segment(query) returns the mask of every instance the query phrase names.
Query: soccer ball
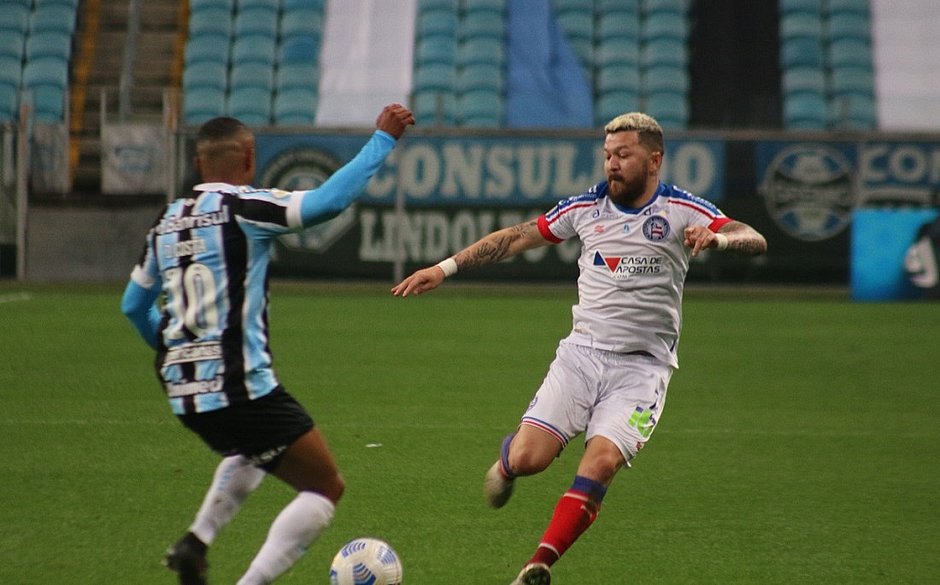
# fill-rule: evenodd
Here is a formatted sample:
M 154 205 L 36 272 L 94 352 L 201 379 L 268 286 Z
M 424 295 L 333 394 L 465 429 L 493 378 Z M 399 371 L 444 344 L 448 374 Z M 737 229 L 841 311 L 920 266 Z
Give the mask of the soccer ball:
M 330 571 L 330 585 L 402 585 L 402 566 L 398 556 L 388 543 L 378 539 L 365 537 L 352 540 L 342 547 L 333 559 Z

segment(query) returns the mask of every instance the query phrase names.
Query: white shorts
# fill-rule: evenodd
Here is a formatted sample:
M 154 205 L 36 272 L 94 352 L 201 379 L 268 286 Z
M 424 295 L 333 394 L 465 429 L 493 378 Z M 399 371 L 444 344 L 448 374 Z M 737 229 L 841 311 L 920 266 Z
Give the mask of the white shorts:
M 539 428 L 555 436 L 564 447 L 575 437 L 584 431 L 586 442 L 595 436 L 603 436 L 616 444 L 628 463 L 648 440 L 662 414 L 673 368 L 653 357 L 641 354 L 623 354 L 577 345 L 567 340 L 561 340 L 556 355 L 543 382 L 522 418 L 521 423 Z

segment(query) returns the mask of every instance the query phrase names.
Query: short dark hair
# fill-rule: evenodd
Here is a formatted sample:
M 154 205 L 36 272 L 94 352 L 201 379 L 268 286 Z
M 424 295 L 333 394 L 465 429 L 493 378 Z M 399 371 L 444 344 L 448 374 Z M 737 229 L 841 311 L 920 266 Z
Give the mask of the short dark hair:
M 196 141 L 197 145 L 201 143 L 230 139 L 239 136 L 240 134 L 250 132 L 249 128 L 236 118 L 221 116 L 209 120 L 200 127 L 196 137 Z

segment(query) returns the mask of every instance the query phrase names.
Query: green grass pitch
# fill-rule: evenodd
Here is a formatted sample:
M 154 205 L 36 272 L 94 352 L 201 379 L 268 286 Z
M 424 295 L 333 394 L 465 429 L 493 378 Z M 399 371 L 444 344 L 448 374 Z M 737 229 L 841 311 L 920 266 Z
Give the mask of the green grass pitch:
M 684 334 L 663 420 L 632 468 L 617 476 L 597 521 L 554 569 L 557 585 L 596 583 L 691 584 L 924 584 L 940 582 L 940 304 L 848 302 L 841 294 L 689 290 L 686 294 Z M 536 544 L 558 497 L 569 486 L 583 445 L 577 439 L 547 473 L 519 481 L 513 501 L 497 512 L 484 506 L 481 481 L 504 435 L 513 429 L 570 325 L 573 286 L 514 289 L 473 286 L 456 281 L 421 298 L 394 299 L 384 283 L 344 286 L 313 283 L 274 283 L 272 298 L 272 345 L 281 381 L 307 406 L 328 438 L 348 482 L 347 492 L 331 528 L 279 584 L 325 584 L 331 556 L 346 540 L 370 534 L 388 540 L 403 558 L 406 584 L 508 584 Z M 123 583 L 142 585 L 175 583 L 174 576 L 159 564 L 164 550 L 188 526 L 218 459 L 171 416 L 153 375 L 151 353 L 118 311 L 122 286 L 39 286 L 0 282 L 0 583 L 40 585 Z M 292 495 L 289 489 L 269 477 L 210 551 L 211 583 L 234 583 L 259 547 L 271 520 Z

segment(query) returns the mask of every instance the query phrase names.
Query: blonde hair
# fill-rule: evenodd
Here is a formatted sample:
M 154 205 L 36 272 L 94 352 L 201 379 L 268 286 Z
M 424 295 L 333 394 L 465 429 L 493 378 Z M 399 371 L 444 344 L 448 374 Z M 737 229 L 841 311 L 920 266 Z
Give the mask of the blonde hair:
M 657 152 L 664 153 L 664 141 L 662 128 L 654 118 L 644 113 L 638 112 L 632 112 L 618 115 L 605 125 L 604 129 L 606 134 L 624 131 L 638 131 L 639 142 L 651 152 Z

